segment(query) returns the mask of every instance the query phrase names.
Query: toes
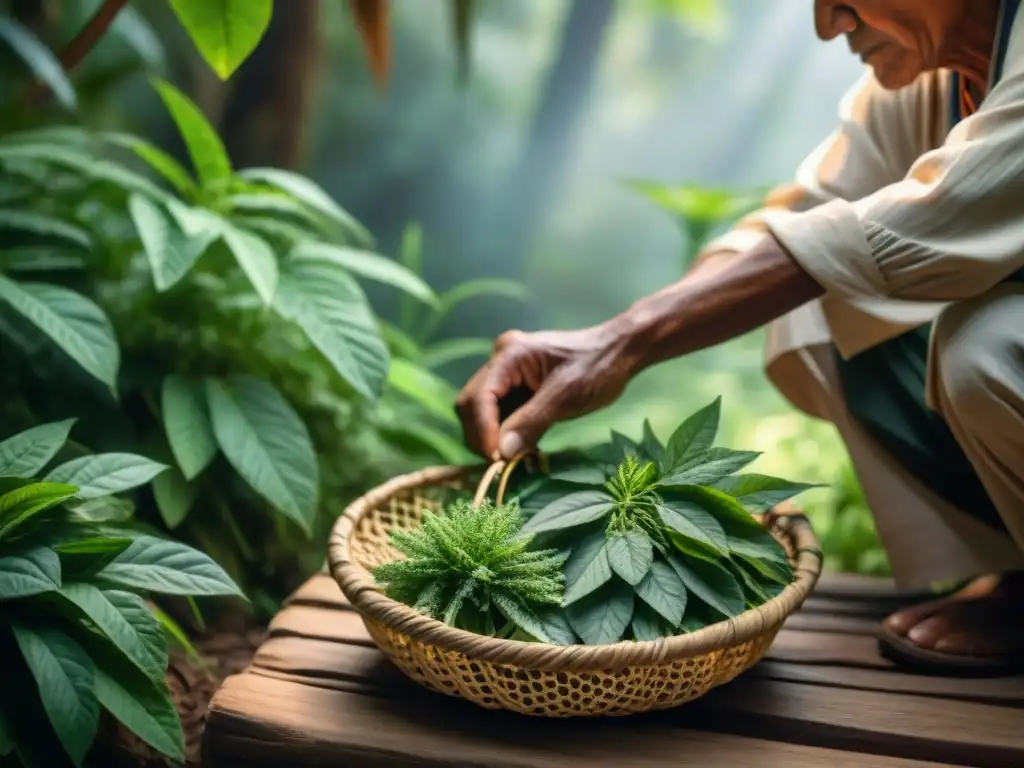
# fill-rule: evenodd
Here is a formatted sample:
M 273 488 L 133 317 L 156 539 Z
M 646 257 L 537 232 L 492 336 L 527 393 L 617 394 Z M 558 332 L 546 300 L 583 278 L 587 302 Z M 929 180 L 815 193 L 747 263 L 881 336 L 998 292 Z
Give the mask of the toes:
M 944 638 L 952 635 L 953 629 L 945 616 L 938 614 L 927 618 L 913 625 L 906 634 L 906 638 L 921 648 L 936 650 L 937 643 Z
M 914 606 L 894 613 L 883 621 L 883 628 L 901 637 L 906 637 L 914 627 L 939 612 L 949 600 L 939 600 Z

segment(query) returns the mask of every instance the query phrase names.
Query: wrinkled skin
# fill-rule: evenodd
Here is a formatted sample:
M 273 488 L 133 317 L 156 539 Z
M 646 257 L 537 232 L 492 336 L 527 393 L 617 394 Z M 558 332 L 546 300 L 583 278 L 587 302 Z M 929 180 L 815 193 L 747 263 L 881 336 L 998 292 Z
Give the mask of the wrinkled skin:
M 490 361 L 468 382 L 458 398 L 457 408 L 468 445 L 487 458 L 510 458 L 524 448 L 534 447 L 552 424 L 589 413 L 615 402 L 634 375 L 651 363 L 643 351 L 646 337 L 655 336 L 650 329 L 670 326 L 673 333 L 700 335 L 704 318 L 680 318 L 691 304 L 716 301 L 693 292 L 705 272 L 714 270 L 720 258 L 701 259 L 688 276 L 661 294 L 690 291 L 684 300 L 640 303 L 613 320 L 583 330 L 533 333 L 511 331 L 499 338 Z M 851 51 L 873 69 L 877 81 L 887 89 L 904 88 L 925 72 L 941 68 L 954 69 L 982 90 L 986 81 L 999 6 L 996 0 L 815 0 L 814 17 L 817 34 L 826 41 L 844 37 Z M 1024 635 L 1018 618 L 1024 614 L 1024 578 L 980 578 L 957 595 L 892 615 L 885 626 L 921 647 L 951 654 L 999 655 L 1024 651 Z M 711 281 L 707 285 L 728 301 L 740 298 L 730 310 L 737 314 L 754 312 L 749 292 Z M 514 391 L 524 387 L 533 396 L 502 423 L 499 405 Z M 769 271 L 750 270 L 744 279 L 756 282 L 787 267 L 777 260 Z M 663 323 L 650 324 L 650 312 L 664 311 Z M 675 346 L 678 355 L 697 347 L 681 342 Z M 645 322 L 634 322 L 637 313 L 646 313 Z M 794 291 L 805 290 L 794 275 Z M 1016 624 L 1000 618 L 1014 615 Z

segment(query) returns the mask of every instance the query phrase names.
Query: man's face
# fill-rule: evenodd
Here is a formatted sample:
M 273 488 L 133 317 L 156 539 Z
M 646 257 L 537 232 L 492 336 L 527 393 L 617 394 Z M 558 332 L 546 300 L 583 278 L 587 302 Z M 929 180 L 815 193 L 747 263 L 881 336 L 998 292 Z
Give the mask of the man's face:
M 961 13 L 962 0 L 825 0 L 815 0 L 815 20 L 817 33 L 823 40 L 831 40 L 841 35 L 846 36 L 852 52 L 872 67 L 879 82 L 884 88 L 897 89 L 909 85 L 923 72 L 939 67 L 940 54 Z

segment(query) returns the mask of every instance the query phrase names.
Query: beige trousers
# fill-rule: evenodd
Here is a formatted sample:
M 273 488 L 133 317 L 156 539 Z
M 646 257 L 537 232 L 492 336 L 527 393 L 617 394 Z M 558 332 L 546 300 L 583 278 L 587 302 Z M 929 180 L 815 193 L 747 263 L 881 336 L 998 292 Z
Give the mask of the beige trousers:
M 776 321 L 769 330 L 767 376 L 797 408 L 834 424 L 848 449 L 891 562 L 894 576 L 900 587 L 917 588 L 938 581 L 957 580 L 981 574 L 1024 569 L 1024 284 L 1005 284 L 980 298 L 951 305 L 940 316 L 933 331 L 929 365 L 935 367 L 928 403 L 943 416 L 967 456 L 1012 535 L 1007 536 L 979 522 L 925 488 L 853 420 L 847 408 L 836 368 L 827 325 L 816 301 Z

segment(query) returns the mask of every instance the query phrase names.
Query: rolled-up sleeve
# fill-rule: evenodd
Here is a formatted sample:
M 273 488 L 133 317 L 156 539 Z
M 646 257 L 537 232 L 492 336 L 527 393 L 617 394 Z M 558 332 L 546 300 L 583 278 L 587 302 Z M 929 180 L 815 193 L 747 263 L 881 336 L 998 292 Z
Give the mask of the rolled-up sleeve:
M 942 122 L 941 106 L 942 74 L 927 74 L 909 88 L 897 92 L 887 91 L 880 86 L 868 69 L 840 102 L 837 128 L 799 165 L 794 179 L 773 189 L 761 209 L 743 218 L 729 231 L 706 246 L 703 255 L 708 256 L 723 252 L 746 252 L 754 246 L 771 231 L 770 222 L 784 226 L 789 216 L 817 210 L 833 201 L 856 201 L 904 178 L 914 161 L 941 140 L 937 133 L 924 128 Z M 827 213 L 814 218 L 824 221 L 829 218 Z M 794 224 L 797 236 L 803 227 Z M 807 220 L 797 217 L 794 222 Z
M 768 210 L 760 217 L 763 224 L 831 295 L 856 303 L 892 299 L 914 302 L 952 302 L 982 294 L 1024 266 L 1024 57 L 1011 51 L 1004 76 L 975 114 L 958 125 L 938 148 L 919 156 L 904 177 L 857 198 L 835 198 L 807 210 Z

